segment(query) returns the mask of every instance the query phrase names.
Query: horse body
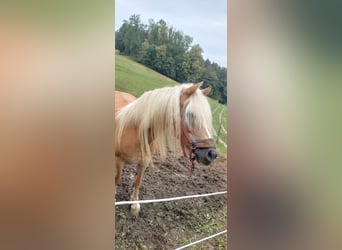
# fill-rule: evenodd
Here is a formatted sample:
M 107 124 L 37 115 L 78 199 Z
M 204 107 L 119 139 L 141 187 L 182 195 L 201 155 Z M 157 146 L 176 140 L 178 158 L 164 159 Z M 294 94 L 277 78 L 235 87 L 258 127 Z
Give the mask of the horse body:
M 139 132 L 139 127 L 134 124 L 130 124 L 124 128 L 122 132 L 120 141 L 116 139 L 115 142 L 115 186 L 119 183 L 121 179 L 122 169 L 125 164 L 138 164 L 137 169 L 137 176 L 134 184 L 133 191 L 131 196 L 131 200 L 138 200 L 139 190 L 142 180 L 144 172 L 148 165 L 149 164 L 142 164 L 142 158 L 140 149 Z M 117 113 L 123 108 L 137 99 L 134 96 L 125 92 L 115 91 L 115 116 L 117 116 Z M 131 213 L 137 216 L 140 210 L 140 204 L 135 204 L 131 206 Z M 115 120 L 115 138 L 117 138 L 117 132 L 119 124 L 116 118 Z M 153 147 L 152 145 L 149 146 Z
M 116 147 L 115 153 L 117 160 L 122 161 L 129 164 L 136 164 L 140 163 L 141 159 L 139 151 L 139 140 L 137 140 L 138 136 L 138 127 L 134 125 L 130 125 L 125 128 L 122 135 L 123 140 L 120 141 L 120 144 L 116 142 L 115 149 Z M 115 114 L 124 107 L 137 99 L 134 96 L 125 92 L 115 91 Z M 115 123 L 116 127 L 119 125 Z
M 149 166 L 152 161 L 152 156 L 157 150 L 162 157 L 165 156 L 168 148 L 173 148 L 176 146 L 180 146 L 185 154 L 194 161 L 195 157 L 199 161 L 207 165 L 216 158 L 215 146 L 211 136 L 212 127 L 210 106 L 205 96 L 209 93 L 210 88 L 199 90 L 201 83 L 196 84 L 184 85 L 164 88 L 146 92 L 138 99 L 127 93 L 115 91 L 115 181 L 116 185 L 120 181 L 122 169 L 125 164 L 137 164 L 137 174 L 132 193 L 131 200 L 138 200 L 139 190 L 145 170 Z M 140 208 L 140 204 L 135 204 L 131 206 L 131 214 L 138 215 Z
M 121 109 L 121 108 L 134 101 L 135 99 L 136 101 L 136 97 L 128 93 L 117 91 L 115 91 L 115 113 Z

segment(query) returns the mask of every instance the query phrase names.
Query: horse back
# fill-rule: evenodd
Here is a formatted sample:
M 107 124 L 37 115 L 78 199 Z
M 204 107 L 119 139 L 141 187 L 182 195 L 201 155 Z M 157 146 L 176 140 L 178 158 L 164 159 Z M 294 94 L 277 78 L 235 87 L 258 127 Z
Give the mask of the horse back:
M 121 109 L 121 108 L 134 101 L 135 99 L 136 101 L 136 97 L 128 93 L 119 91 L 115 91 L 114 101 L 115 105 L 115 113 Z

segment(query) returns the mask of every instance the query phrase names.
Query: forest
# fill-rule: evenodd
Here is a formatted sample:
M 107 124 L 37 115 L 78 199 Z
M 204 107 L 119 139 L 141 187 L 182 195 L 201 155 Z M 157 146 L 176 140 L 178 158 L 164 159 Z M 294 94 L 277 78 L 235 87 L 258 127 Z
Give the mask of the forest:
M 115 47 L 121 55 L 128 56 L 134 60 L 180 83 L 204 81 L 203 87 L 211 86 L 212 90 L 209 96 L 214 99 L 223 104 L 227 104 L 227 69 L 208 59 L 204 60 L 203 55 L 203 51 L 199 44 L 193 44 L 193 38 L 189 36 L 169 25 L 162 19 L 156 22 L 151 18 L 147 24 L 141 23 L 140 15 L 134 14 L 129 19 L 124 21 L 120 28 L 115 33 Z

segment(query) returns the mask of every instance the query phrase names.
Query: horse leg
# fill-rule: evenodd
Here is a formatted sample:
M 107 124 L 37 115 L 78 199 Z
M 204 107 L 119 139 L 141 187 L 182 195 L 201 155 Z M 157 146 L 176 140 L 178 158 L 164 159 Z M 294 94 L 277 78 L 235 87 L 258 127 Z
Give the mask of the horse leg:
M 138 164 L 137 173 L 136 179 L 133 186 L 133 191 L 131 195 L 131 199 L 132 201 L 136 201 L 139 200 L 139 188 L 140 188 L 144 173 L 148 165 L 149 164 L 144 165 L 142 164 Z M 138 216 L 140 209 L 140 204 L 136 203 L 138 204 L 132 204 L 131 207 L 131 213 L 136 216 Z
M 120 182 L 122 173 L 122 169 L 124 165 L 124 162 L 120 159 L 117 157 L 116 156 L 115 163 L 115 186 Z

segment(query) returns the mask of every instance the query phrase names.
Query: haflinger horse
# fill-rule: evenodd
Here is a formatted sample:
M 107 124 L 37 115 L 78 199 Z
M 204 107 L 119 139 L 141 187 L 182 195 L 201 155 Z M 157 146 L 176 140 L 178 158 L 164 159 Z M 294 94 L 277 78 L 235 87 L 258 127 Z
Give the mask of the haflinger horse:
M 165 157 L 168 149 L 175 149 L 176 146 L 180 146 L 183 151 L 184 155 L 188 157 L 192 163 L 192 172 L 194 167 L 194 161 L 209 165 L 217 156 L 214 140 L 212 138 L 212 116 L 210 106 L 206 97 L 212 88 L 200 89 L 202 82 L 195 84 L 183 84 L 172 87 L 166 87 L 146 92 L 140 97 L 136 99 L 135 97 L 127 93 L 115 91 L 115 185 L 121 180 L 122 169 L 125 164 L 138 164 L 136 179 L 133 186 L 133 191 L 130 198 L 133 202 L 139 199 L 139 190 L 145 170 L 152 162 L 152 155 L 157 151 L 161 157 Z M 131 214 L 138 216 L 140 209 L 140 204 L 133 204 L 131 207 Z

